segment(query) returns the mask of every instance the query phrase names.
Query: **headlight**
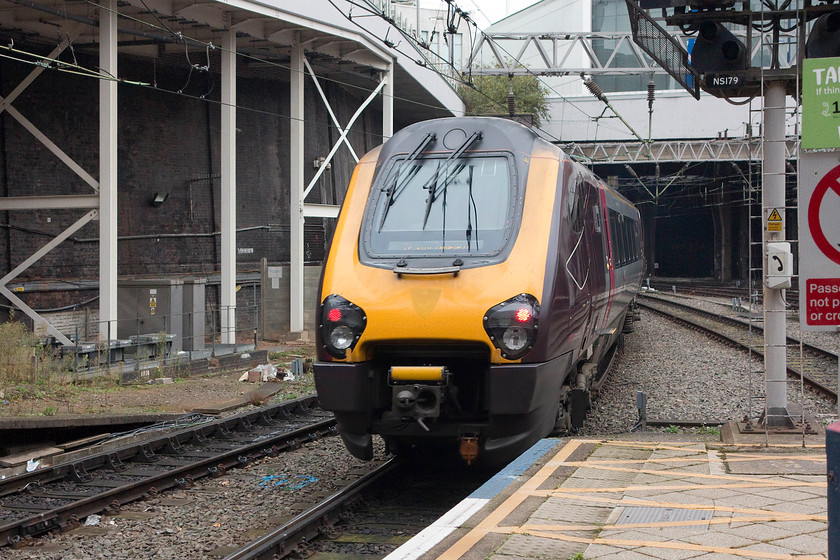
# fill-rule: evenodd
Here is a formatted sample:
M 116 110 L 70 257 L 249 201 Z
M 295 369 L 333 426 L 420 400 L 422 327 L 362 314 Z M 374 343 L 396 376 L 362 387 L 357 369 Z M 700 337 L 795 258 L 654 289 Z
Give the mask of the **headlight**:
M 535 297 L 528 294 L 520 294 L 489 309 L 484 317 L 484 327 L 494 346 L 500 349 L 503 357 L 512 360 L 521 358 L 532 348 L 536 340 L 538 325 L 539 305 Z
M 354 348 L 366 326 L 366 317 L 364 311 L 359 307 L 340 296 L 333 294 L 326 297 L 322 305 L 321 316 L 321 331 L 323 343 L 328 353 L 336 358 L 342 359 L 346 357 L 346 350 Z
M 332 330 L 330 341 L 333 347 L 339 350 L 345 350 L 350 347 L 354 340 L 354 335 L 351 329 L 345 325 L 341 325 Z
M 503 345 L 511 352 L 518 352 L 527 346 L 528 342 L 528 336 L 526 330 L 517 326 L 512 326 L 505 329 L 502 338 Z

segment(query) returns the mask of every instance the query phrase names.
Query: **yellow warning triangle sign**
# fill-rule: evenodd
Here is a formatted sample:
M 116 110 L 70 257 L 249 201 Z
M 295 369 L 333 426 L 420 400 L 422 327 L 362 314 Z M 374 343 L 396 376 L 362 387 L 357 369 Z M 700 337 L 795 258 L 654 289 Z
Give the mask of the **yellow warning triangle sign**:
M 768 221 L 782 221 L 782 219 L 777 209 L 773 209 L 769 217 L 768 216 Z

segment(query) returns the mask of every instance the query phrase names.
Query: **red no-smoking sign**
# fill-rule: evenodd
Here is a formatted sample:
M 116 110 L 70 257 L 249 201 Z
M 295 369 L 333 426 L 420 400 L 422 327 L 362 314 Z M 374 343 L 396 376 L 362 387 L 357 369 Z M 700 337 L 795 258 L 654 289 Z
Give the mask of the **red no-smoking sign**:
M 834 330 L 840 327 L 840 158 L 837 153 L 806 153 L 801 155 L 801 164 L 799 194 L 799 226 L 800 248 L 799 260 L 800 290 L 800 319 L 802 327 L 809 330 Z
M 808 226 L 815 244 L 824 255 L 840 266 L 840 240 L 837 230 L 840 225 L 840 176 L 840 164 L 831 170 L 820 180 L 811 196 L 808 208 Z

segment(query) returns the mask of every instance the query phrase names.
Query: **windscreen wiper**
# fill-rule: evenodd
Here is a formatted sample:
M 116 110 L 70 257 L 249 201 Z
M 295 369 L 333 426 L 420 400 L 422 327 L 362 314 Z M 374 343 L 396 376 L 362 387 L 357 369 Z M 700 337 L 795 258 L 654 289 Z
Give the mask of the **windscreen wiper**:
M 399 190 L 397 190 L 397 185 L 399 181 L 400 170 L 417 159 L 429 143 L 436 139 L 436 133 L 427 133 L 421 142 L 396 169 L 394 179 L 392 183 L 385 193 L 386 199 L 384 211 L 380 222 L 379 229 L 381 231 L 390 208 L 394 203 L 399 194 L 416 174 L 419 170 L 419 166 L 414 166 L 402 183 Z
M 468 189 L 467 210 L 468 214 L 467 227 L 465 232 L 465 236 L 467 244 L 467 252 L 470 253 L 471 249 L 471 242 L 473 229 L 472 222 L 472 212 L 475 206 L 475 202 L 473 196 L 472 186 L 474 166 L 470 164 L 469 168 L 468 181 Z M 477 211 L 476 213 L 476 223 L 477 221 Z M 472 204 L 472 209 L 470 206 Z
M 453 162 L 459 158 L 474 142 L 483 136 L 482 132 L 477 131 L 471 135 L 455 150 L 442 162 L 441 166 L 443 170 L 444 177 L 440 189 L 438 186 L 438 173 L 432 176 L 422 188 L 429 190 L 429 195 L 426 201 L 426 205 L 423 224 L 423 228 L 425 228 L 432 206 L 440 193 L 444 192 L 453 178 L 463 170 L 465 164 L 456 165 L 454 168 L 450 168 Z

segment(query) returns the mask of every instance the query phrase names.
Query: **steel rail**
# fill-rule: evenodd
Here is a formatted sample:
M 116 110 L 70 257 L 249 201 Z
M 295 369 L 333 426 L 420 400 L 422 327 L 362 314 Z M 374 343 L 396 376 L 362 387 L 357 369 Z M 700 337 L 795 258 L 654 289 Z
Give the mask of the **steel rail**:
M 305 397 L 163 435 L 157 439 L 86 457 L 76 462 L 60 464 L 9 478 L 0 482 L 0 511 L 32 510 L 35 514 L 15 519 L 0 526 L 0 545 L 14 545 L 25 539 L 54 530 L 64 531 L 76 527 L 82 517 L 108 509 L 118 510 L 122 504 L 177 486 L 190 486 L 195 479 L 205 476 L 219 476 L 232 467 L 245 465 L 254 459 L 298 447 L 302 443 L 337 433 L 332 415 L 324 415 L 318 421 L 315 397 Z M 153 465 L 167 453 L 173 468 L 90 495 L 80 495 L 65 491 L 49 492 L 48 484 L 58 481 L 90 482 L 96 469 L 109 469 L 118 474 L 130 464 Z M 193 459 L 177 457 L 185 444 L 202 445 L 227 441 L 233 443 L 227 449 Z M 15 505 L 9 498 L 29 496 L 70 500 L 54 508 Z M 258 427 L 282 430 L 237 443 L 234 436 L 256 431 Z M 286 420 L 290 429 L 284 430 L 282 420 Z M 308 420 L 296 412 L 310 415 Z M 307 422 L 300 427 L 293 424 Z
M 739 298 L 746 300 L 753 296 L 760 303 L 764 295 L 759 291 L 751 294 L 745 287 L 729 286 L 714 282 L 695 281 L 684 283 L 669 283 L 665 281 L 653 281 L 649 284 L 662 295 L 688 295 L 718 297 L 730 299 Z M 785 300 L 791 307 L 796 308 L 799 304 L 799 293 L 797 288 L 785 289 Z M 678 292 L 671 292 L 674 288 Z
M 227 556 L 222 560 L 271 560 L 286 557 L 339 521 L 343 512 L 370 486 L 389 473 L 401 463 L 399 457 L 393 457 L 374 470 L 333 494 L 288 522 Z
M 90 455 L 75 461 L 63 461 L 46 468 L 0 480 L 0 498 L 11 493 L 17 492 L 34 483 L 43 483 L 64 478 L 80 465 L 87 469 L 118 463 L 142 452 L 144 447 L 155 448 L 170 444 L 170 440 L 176 439 L 185 441 L 194 437 L 198 439 L 210 437 L 217 430 L 235 430 L 240 424 L 249 425 L 270 422 L 279 414 L 289 415 L 292 410 L 302 408 L 319 407 L 317 397 L 311 396 L 263 407 L 207 423 L 181 429 L 174 432 L 161 433 L 159 438 L 131 444 L 112 450 Z
M 645 296 L 636 300 L 638 305 L 713 336 L 726 340 L 734 345 L 751 352 L 758 357 L 763 357 L 763 353 L 758 348 L 763 348 L 762 327 L 755 325 L 751 328 L 758 333 L 751 341 L 749 337 L 749 324 L 740 320 L 703 310 L 684 304 L 645 294 Z M 804 363 L 800 364 L 799 356 L 788 356 L 787 373 L 796 376 L 801 375 L 808 385 L 827 396 L 837 398 L 837 392 L 830 384 L 836 383 L 836 370 L 833 365 L 826 364 L 826 368 L 820 368 L 818 360 L 837 360 L 837 354 L 803 342 L 803 349 L 815 356 L 805 358 Z M 799 345 L 800 341 L 792 337 L 787 337 L 788 343 Z M 672 307 L 671 311 L 663 307 Z M 823 371 L 831 371 L 825 375 Z

